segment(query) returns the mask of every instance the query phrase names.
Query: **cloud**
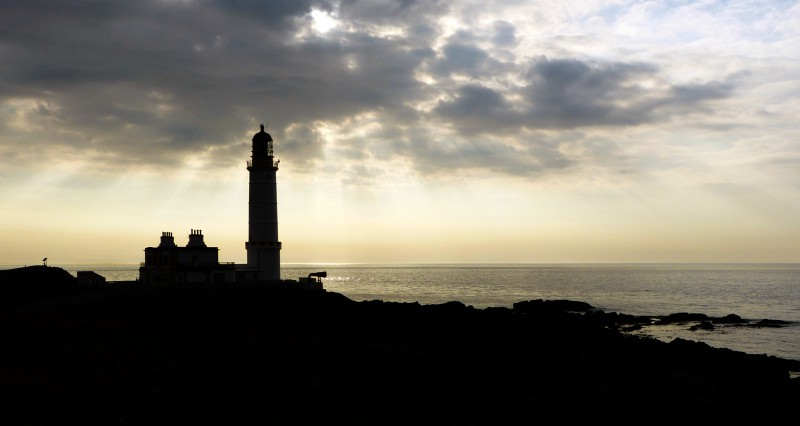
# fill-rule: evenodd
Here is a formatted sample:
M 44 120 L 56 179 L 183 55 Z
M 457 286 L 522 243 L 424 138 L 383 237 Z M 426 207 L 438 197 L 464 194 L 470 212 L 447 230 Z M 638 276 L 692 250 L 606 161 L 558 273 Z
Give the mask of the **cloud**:
M 446 75 L 454 73 L 465 73 L 473 76 L 475 71 L 479 71 L 481 67 L 490 57 L 481 49 L 473 46 L 456 43 L 449 43 L 443 49 L 443 59 L 430 68 L 437 74 L 442 75 Z
M 318 6 L 326 9 L 330 8 L 328 2 L 317 0 L 272 0 L 268 1 L 258 0 L 214 0 L 207 2 L 197 2 L 201 5 L 206 5 L 211 9 L 216 9 L 226 13 L 234 14 L 251 20 L 261 25 L 269 26 L 278 25 L 287 25 L 290 18 L 300 16 L 310 12 L 312 6 Z
M 519 114 L 513 111 L 513 105 L 505 99 L 504 94 L 496 90 L 476 84 L 469 84 L 459 88 L 454 98 L 446 101 L 440 101 L 433 111 L 443 119 L 455 125 L 464 133 L 494 132 L 509 126 L 519 127 Z
M 509 47 L 515 45 L 517 41 L 516 32 L 516 28 L 511 23 L 504 21 L 496 21 L 493 25 L 495 31 L 491 41 L 497 46 L 504 46 Z
M 317 159 L 323 156 L 324 141 L 318 130 L 313 125 L 299 124 L 295 124 L 288 127 L 285 131 L 285 138 L 281 143 L 281 153 L 280 157 L 289 160 L 300 168 Z
M 496 89 L 474 84 L 463 85 L 450 99 L 440 101 L 433 111 L 464 133 L 501 131 L 508 132 L 510 127 L 537 129 L 556 128 L 567 129 L 597 126 L 635 126 L 668 119 L 675 116 L 697 112 L 708 102 L 723 99 L 731 95 L 734 88 L 733 83 L 716 81 L 686 85 L 671 85 L 659 74 L 657 66 L 641 63 L 603 62 L 591 62 L 574 59 L 554 59 L 541 58 L 534 60 L 524 75 L 524 84 L 518 87 L 508 86 Z
M 368 30 L 373 30 L 379 27 L 405 27 L 414 28 L 421 24 L 430 23 L 436 18 L 447 13 L 451 2 L 439 0 L 344 0 L 339 3 L 340 16 L 355 25 L 366 26 Z
M 1 69 L 0 119 L 6 127 L 25 122 L 15 130 L 19 140 L 28 139 L 34 145 L 60 145 L 79 150 L 94 149 L 112 154 L 104 158 L 142 166 L 174 162 L 212 147 L 242 141 L 264 119 L 288 128 L 317 120 L 340 120 L 365 110 L 390 107 L 394 103 L 402 103 L 417 90 L 412 73 L 427 53 L 423 50 L 355 31 L 335 39 L 314 38 L 298 42 L 294 37 L 301 24 L 294 20 L 322 2 L 198 2 L 153 2 L 136 7 L 107 5 L 42 8 L 31 2 L 20 2 L 11 14 L 2 14 L 5 58 L 15 66 Z M 31 148 L 27 141 L 19 149 Z
M 741 82 L 725 69 L 707 69 L 705 80 L 676 78 L 672 69 L 648 55 L 609 55 L 612 47 L 592 57 L 577 44 L 559 44 L 558 56 L 547 50 L 554 40 L 570 39 L 602 45 L 601 30 L 612 32 L 615 16 L 633 19 L 630 15 L 612 13 L 603 5 L 525 9 L 523 16 L 514 8 L 535 6 L 508 1 L 488 6 L 477 3 L 402 0 L 156 1 L 138 2 L 80 2 L 47 4 L 28 1 L 5 2 L 0 13 L 0 51 L 6 65 L 0 68 L 0 126 L 3 164 L 41 161 L 42 156 L 86 155 L 101 167 L 164 168 L 204 155 L 216 156 L 206 167 L 224 167 L 241 162 L 242 147 L 263 122 L 268 121 L 282 158 L 306 165 L 325 160 L 342 160 L 341 173 L 383 176 L 352 164 L 358 161 L 408 161 L 417 173 L 433 174 L 479 168 L 516 176 L 533 176 L 570 169 L 584 161 L 603 161 L 567 149 L 575 132 L 588 134 L 598 129 L 661 126 L 684 118 L 717 114 L 717 107 L 739 95 Z M 580 22 L 603 12 L 602 25 L 585 34 L 557 21 L 565 16 Z M 324 10 L 338 24 L 322 35 L 313 28 L 311 10 Z M 369 128 L 360 135 L 347 127 Z M 32 149 L 40 150 L 38 156 L 24 154 Z M 669 59 L 681 57 L 678 49 Z

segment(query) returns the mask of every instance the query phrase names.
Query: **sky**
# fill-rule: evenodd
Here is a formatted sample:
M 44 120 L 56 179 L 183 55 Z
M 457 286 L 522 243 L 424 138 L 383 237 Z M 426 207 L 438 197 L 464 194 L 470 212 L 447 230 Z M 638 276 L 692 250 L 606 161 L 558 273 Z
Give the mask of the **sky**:
M 277 175 L 279 233 L 283 263 L 800 262 L 800 1 L 459 0 L 217 0 L 69 1 L 4 0 L 0 5 L 0 264 L 70 264 L 139 263 L 147 246 L 157 246 L 162 232 L 173 232 L 177 244 L 185 245 L 191 229 L 201 229 L 209 246 L 220 247 L 220 261 L 246 262 L 248 174 L 251 138 L 265 123 L 281 165 Z

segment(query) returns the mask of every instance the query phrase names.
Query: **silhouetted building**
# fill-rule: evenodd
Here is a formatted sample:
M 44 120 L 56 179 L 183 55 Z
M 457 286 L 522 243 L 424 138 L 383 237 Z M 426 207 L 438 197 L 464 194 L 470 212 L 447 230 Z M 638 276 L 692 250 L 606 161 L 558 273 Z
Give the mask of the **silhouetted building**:
M 201 230 L 192 229 L 189 236 L 189 241 L 185 247 L 180 247 L 175 244 L 172 232 L 163 232 L 159 246 L 145 248 L 145 261 L 141 264 L 139 272 L 139 281 L 146 283 L 191 283 L 214 282 L 234 282 L 236 278 L 236 266 L 230 262 L 222 263 L 218 261 L 218 247 L 209 247 L 205 244 Z
M 189 236 L 189 241 L 185 247 L 177 247 L 171 232 L 163 232 L 159 246 L 145 248 L 145 260 L 140 267 L 139 280 L 146 283 L 236 282 L 287 283 L 298 284 L 309 288 L 322 289 L 321 279 L 324 273 L 315 273 L 298 281 L 280 280 L 280 257 L 281 243 L 278 239 L 277 200 L 277 188 L 276 177 L 279 161 L 275 159 L 273 151 L 273 140 L 262 124 L 260 130 L 253 136 L 251 160 L 246 163 L 249 174 L 249 206 L 248 239 L 245 244 L 247 255 L 247 264 L 222 263 L 218 261 L 218 247 L 206 247 L 201 230 L 192 230 Z
M 77 271 L 77 285 L 84 287 L 99 287 L 106 284 L 106 279 L 102 276 L 93 271 Z
M 247 164 L 249 175 L 249 233 L 248 240 L 245 244 L 247 252 L 247 268 L 257 271 L 256 279 L 266 281 L 280 281 L 280 257 L 281 243 L 278 238 L 276 174 L 278 168 L 279 160 L 274 160 L 273 147 L 273 140 L 270 134 L 266 132 L 262 124 L 259 132 L 252 137 L 252 158 Z

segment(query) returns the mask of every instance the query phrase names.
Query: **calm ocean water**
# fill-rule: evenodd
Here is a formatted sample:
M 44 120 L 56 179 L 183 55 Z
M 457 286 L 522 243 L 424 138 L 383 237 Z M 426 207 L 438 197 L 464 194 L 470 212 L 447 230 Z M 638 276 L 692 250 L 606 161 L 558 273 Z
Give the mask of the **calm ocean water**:
M 735 314 L 750 320 L 768 319 L 790 321 L 790 325 L 779 328 L 758 328 L 735 326 L 718 327 L 713 331 L 688 331 L 688 326 L 648 327 L 643 332 L 665 341 L 678 337 L 705 342 L 712 346 L 800 360 L 800 264 L 597 264 L 419 265 L 312 264 L 283 264 L 282 278 L 296 279 L 312 272 L 327 271 L 327 278 L 323 279 L 325 290 L 340 293 L 356 301 L 379 299 L 389 301 L 433 304 L 456 300 L 478 308 L 493 307 L 511 307 L 515 302 L 534 299 L 567 299 L 584 301 L 605 311 L 639 315 L 664 315 L 680 312 L 703 313 L 712 316 Z M 138 265 L 105 266 L 66 265 L 61 266 L 74 274 L 79 270 L 93 270 L 111 281 L 136 279 Z

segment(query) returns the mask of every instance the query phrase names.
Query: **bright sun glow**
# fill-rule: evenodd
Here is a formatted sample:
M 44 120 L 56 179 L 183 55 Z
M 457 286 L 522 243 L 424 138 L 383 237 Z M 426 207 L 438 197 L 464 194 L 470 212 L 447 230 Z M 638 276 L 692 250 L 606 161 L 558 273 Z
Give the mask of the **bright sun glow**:
M 338 21 L 331 13 L 317 9 L 313 9 L 310 14 L 313 22 L 314 27 L 316 31 L 323 34 L 328 32 L 339 25 Z

